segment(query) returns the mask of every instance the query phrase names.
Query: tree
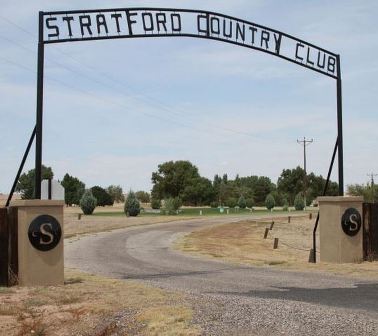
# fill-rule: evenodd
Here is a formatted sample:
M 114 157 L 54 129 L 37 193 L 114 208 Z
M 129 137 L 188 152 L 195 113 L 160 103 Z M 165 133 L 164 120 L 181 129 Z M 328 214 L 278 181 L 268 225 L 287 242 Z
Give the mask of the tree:
M 80 200 L 80 206 L 82 210 L 85 215 L 91 215 L 96 207 L 97 203 L 97 201 L 90 190 L 86 190 Z
M 367 183 L 366 185 L 360 184 L 358 184 L 348 185 L 348 194 L 352 195 L 353 196 L 363 196 L 365 202 L 378 202 L 378 185 L 376 185 L 372 186 L 371 184 Z
M 65 174 L 63 179 L 61 183 L 65 190 L 65 204 L 70 206 L 74 204 L 79 205 L 80 204 L 80 200 L 83 195 L 85 191 L 85 184 L 77 178 L 69 175 L 70 174 Z
M 303 194 L 301 192 L 297 194 L 294 200 L 294 204 L 295 210 L 300 211 L 302 211 L 304 208 L 305 207 Z
M 268 210 L 270 210 L 274 208 L 275 204 L 275 200 L 272 194 L 271 194 L 267 195 L 267 196 L 265 200 L 265 205 Z
M 211 202 L 215 200 L 215 194 L 213 186 L 210 180 L 206 178 L 202 177 L 197 177 L 188 181 L 188 185 L 186 186 L 181 194 L 182 200 L 183 200 L 183 204 L 196 206 L 203 205 L 210 205 Z
M 284 169 L 281 174 L 278 180 L 277 184 L 277 188 L 279 192 L 285 196 L 290 204 L 294 204 L 294 199 L 298 193 L 303 193 L 303 183 L 305 171 L 299 166 L 294 169 Z M 312 173 L 307 176 L 308 185 L 307 188 L 306 199 L 307 205 L 311 204 L 313 200 L 322 195 L 326 182 L 326 180 L 320 175 L 318 176 Z M 334 196 L 338 195 L 338 183 L 330 181 L 326 194 L 328 196 Z
M 99 186 L 95 186 L 91 188 L 91 190 L 93 195 L 97 200 L 97 205 L 100 206 L 113 205 L 114 202 L 112 198 L 106 191 L 106 190 Z
M 277 184 L 277 188 L 279 192 L 286 194 L 289 202 L 289 204 L 293 204 L 295 196 L 299 193 L 303 191 L 303 184 L 305 172 L 302 168 L 298 166 L 294 169 L 284 169 L 278 179 Z
M 275 185 L 271 182 L 270 178 L 264 176 L 260 176 L 257 180 L 254 192 L 254 198 L 256 202 L 257 205 L 263 205 L 266 198 L 268 194 L 269 194 L 275 189 Z
M 34 197 L 35 175 L 35 169 L 32 169 L 28 171 L 28 172 L 21 175 L 16 186 L 16 191 L 21 193 L 21 198 L 24 199 L 33 199 Z M 43 164 L 41 173 L 42 179 L 52 179 L 54 176 L 53 172 L 51 167 L 45 167 Z
M 253 198 L 247 198 L 246 201 L 246 207 L 248 208 L 252 208 L 255 204 L 255 202 Z
M 237 206 L 238 202 L 239 201 L 235 198 L 233 197 L 229 197 L 231 198 L 228 198 L 226 202 L 226 206 L 231 207 L 229 208 L 233 208 Z
M 114 185 L 110 185 L 106 190 L 107 192 L 111 197 L 112 201 L 117 203 L 121 203 L 125 201 L 125 197 L 124 196 L 122 187 L 118 185 L 119 186 Z
M 241 209 L 245 209 L 247 205 L 246 200 L 243 195 L 241 195 L 238 201 L 238 205 Z
M 140 211 L 140 204 L 134 192 L 130 190 L 126 198 L 125 204 L 124 207 L 124 211 L 127 216 L 130 216 L 135 217 L 139 215 Z
M 149 203 L 150 201 L 150 196 L 148 192 L 142 191 L 137 191 L 135 194 L 138 200 L 143 203 Z
M 152 181 L 153 185 L 152 192 L 154 198 L 162 199 L 166 198 L 175 197 L 180 197 L 182 194 L 186 186 L 190 185 L 194 178 L 199 178 L 200 176 L 198 170 L 198 168 L 188 161 L 170 161 L 159 165 L 158 167 L 158 171 L 152 173 Z
M 229 182 L 225 183 L 223 180 L 219 187 L 219 192 L 218 197 L 220 204 L 220 205 L 225 204 L 227 204 L 231 198 L 237 200 L 236 198 L 238 193 L 236 188 L 235 188 L 234 184 Z

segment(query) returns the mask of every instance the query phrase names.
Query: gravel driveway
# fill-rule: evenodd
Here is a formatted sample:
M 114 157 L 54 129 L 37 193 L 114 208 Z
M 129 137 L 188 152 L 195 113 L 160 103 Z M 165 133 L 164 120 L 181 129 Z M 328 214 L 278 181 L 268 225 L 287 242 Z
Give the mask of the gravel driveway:
M 122 230 L 83 237 L 76 241 L 66 241 L 65 251 L 66 265 L 90 272 L 120 279 L 132 279 L 149 283 L 164 289 L 177 290 L 186 293 L 194 309 L 194 322 L 201 326 L 205 335 L 378 335 L 378 284 L 374 282 L 317 273 L 284 271 L 267 267 L 254 267 L 235 265 L 187 255 L 171 249 L 172 242 L 179 236 L 200 227 L 217 223 L 230 222 L 230 218 L 205 218 Z

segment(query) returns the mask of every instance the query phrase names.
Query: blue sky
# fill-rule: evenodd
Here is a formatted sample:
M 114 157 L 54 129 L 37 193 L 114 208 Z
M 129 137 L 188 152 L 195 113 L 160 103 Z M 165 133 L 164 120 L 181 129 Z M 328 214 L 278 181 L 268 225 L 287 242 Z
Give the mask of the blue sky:
M 58 179 L 67 172 L 82 179 L 88 186 L 118 184 L 125 188 L 150 190 L 151 172 L 157 169 L 158 164 L 168 160 L 189 160 L 198 166 L 201 174 L 212 179 L 214 174 L 267 175 L 275 182 L 283 169 L 303 165 L 302 149 L 295 141 L 302 137 L 314 138 L 314 143 L 308 147 L 308 170 L 326 176 L 336 136 L 336 85 L 334 80 L 267 54 L 214 41 L 184 38 L 161 39 L 112 40 L 51 45 L 46 46 L 44 117 L 44 164 L 52 167 Z M 209 10 L 237 17 L 283 31 L 341 55 L 343 84 L 345 184 L 366 183 L 369 171 L 378 173 L 377 138 L 378 48 L 378 1 L 243 1 L 106 1 L 39 1 L 3 0 L 0 15 L 0 137 L 1 145 L 0 192 L 8 193 L 35 121 L 37 42 L 37 11 L 142 6 L 190 8 Z M 34 167 L 34 148 L 26 164 L 25 171 Z

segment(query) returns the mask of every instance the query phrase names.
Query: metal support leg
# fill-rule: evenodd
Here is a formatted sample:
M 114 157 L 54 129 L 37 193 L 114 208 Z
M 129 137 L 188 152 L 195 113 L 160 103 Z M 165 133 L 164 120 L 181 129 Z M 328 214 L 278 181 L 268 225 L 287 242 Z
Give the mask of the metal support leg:
M 338 149 L 339 142 L 337 138 L 335 145 L 329 169 L 327 176 L 326 182 L 324 187 L 322 196 L 325 196 L 327 191 L 333 167 L 336 155 L 336 152 Z M 312 248 L 313 257 L 311 261 L 310 262 L 316 263 L 316 232 L 318 227 L 319 217 L 319 212 L 318 212 L 315 224 L 313 231 L 313 250 Z
M 20 176 L 22 172 L 25 162 L 27 158 L 32 144 L 36 133 L 36 128 L 35 126 L 31 135 L 30 139 L 23 157 L 18 171 L 11 190 L 8 197 L 6 204 L 6 207 L 8 207 L 12 198 L 16 187 Z
M 41 198 L 41 191 L 42 169 L 42 142 L 43 120 L 43 94 L 44 60 L 44 53 L 43 30 L 43 12 L 39 12 L 39 32 L 38 55 L 37 85 L 37 97 L 36 120 L 36 142 L 35 165 L 35 192 L 34 196 L 36 200 Z
M 343 153 L 343 129 L 342 106 L 342 90 L 341 69 L 340 58 L 338 55 L 337 60 L 337 70 L 338 74 L 337 83 L 337 114 L 338 136 L 338 164 L 339 186 L 339 196 L 344 196 L 344 176 Z

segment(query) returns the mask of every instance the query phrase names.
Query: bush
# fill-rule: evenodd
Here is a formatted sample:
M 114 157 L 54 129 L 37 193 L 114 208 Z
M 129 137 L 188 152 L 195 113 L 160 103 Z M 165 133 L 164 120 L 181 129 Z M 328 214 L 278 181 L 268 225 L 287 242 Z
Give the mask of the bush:
M 265 205 L 268 210 L 269 210 L 273 209 L 275 205 L 275 201 L 274 197 L 270 194 L 268 194 L 265 200 Z
M 170 215 L 175 214 L 177 210 L 181 207 L 181 201 L 179 197 L 174 197 L 176 198 L 169 198 L 164 200 L 164 209 L 166 213 Z
M 217 208 L 218 206 L 218 202 L 214 201 L 210 203 L 211 208 Z
M 238 201 L 238 204 L 239 208 L 244 209 L 245 209 L 247 205 L 246 206 L 246 201 L 244 197 L 244 196 L 241 195 Z
M 151 208 L 156 210 L 161 208 L 161 200 L 152 198 L 151 201 Z
M 140 204 L 136 197 L 135 193 L 134 192 L 130 190 L 130 191 L 127 196 L 124 207 L 124 211 L 127 216 L 137 217 L 140 213 Z
M 298 193 L 295 198 L 294 200 L 294 204 L 295 210 L 302 211 L 304 209 L 305 205 L 304 206 L 304 201 L 303 197 L 301 193 Z
M 253 198 L 248 198 L 246 201 L 246 207 L 248 208 L 252 208 L 255 204 L 255 202 Z
M 226 203 L 225 201 L 227 207 L 233 208 L 237 206 L 237 202 L 238 203 L 236 198 L 232 198 L 232 197 L 228 199 L 227 199 Z
M 97 199 L 95 198 L 90 190 L 86 190 L 80 200 L 80 206 L 82 210 L 85 215 L 91 215 L 96 207 L 97 203 Z

